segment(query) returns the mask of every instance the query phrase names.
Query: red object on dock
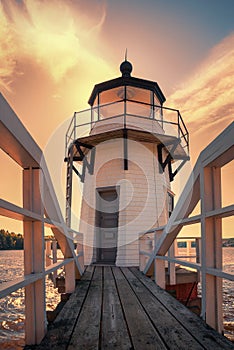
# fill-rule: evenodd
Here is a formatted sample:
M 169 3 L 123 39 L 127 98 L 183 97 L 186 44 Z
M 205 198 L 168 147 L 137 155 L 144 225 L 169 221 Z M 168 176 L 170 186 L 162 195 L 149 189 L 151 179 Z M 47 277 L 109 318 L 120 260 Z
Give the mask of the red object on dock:
M 175 294 L 176 299 L 183 302 L 189 300 L 193 299 L 197 299 L 198 295 L 197 290 L 197 283 L 195 282 L 191 283 L 187 283 L 172 285 L 168 285 L 166 286 L 166 290 L 170 292 L 170 294 Z

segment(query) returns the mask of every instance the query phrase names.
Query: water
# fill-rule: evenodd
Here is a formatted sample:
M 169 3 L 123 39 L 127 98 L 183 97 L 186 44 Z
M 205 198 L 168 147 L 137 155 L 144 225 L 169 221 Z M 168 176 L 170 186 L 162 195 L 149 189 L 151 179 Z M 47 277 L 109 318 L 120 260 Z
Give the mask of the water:
M 0 349 L 22 349 L 24 345 L 24 289 L 21 289 L 0 300 Z M 0 268 L 1 274 L 0 279 L 0 283 L 13 280 L 23 275 L 23 251 L 0 251 Z M 225 335 L 234 341 L 234 282 L 224 280 L 224 294 L 223 292 L 224 302 L 223 306 L 224 312 L 224 321 Z M 54 288 L 51 280 L 47 277 L 46 282 L 46 310 L 54 310 L 60 300 L 60 296 Z M 223 247 L 224 271 L 226 272 L 234 274 L 234 247 Z
M 24 345 L 24 321 L 25 317 L 24 292 L 24 287 L 12 293 L 4 299 L 0 299 L 0 349 L 22 349 Z M 0 251 L 0 269 L 1 273 L 0 278 L 0 284 L 4 282 L 11 281 L 22 276 L 23 276 L 23 250 L 12 250 L 10 251 Z M 60 301 L 60 296 L 56 289 L 54 289 L 52 281 L 47 276 L 46 281 L 46 310 L 53 311 Z
M 224 280 L 223 285 L 224 286 L 223 291 L 223 303 L 224 321 L 225 335 L 234 342 L 234 281 Z M 225 247 L 223 249 L 224 271 L 231 274 L 234 274 L 234 247 Z

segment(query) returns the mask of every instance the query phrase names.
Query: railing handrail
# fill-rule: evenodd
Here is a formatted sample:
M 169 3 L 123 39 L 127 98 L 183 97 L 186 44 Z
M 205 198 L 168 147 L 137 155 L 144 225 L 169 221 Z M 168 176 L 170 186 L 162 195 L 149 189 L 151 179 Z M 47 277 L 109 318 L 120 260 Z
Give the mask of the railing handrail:
M 223 218 L 229 216 L 234 215 L 234 204 L 233 204 L 221 208 L 209 211 L 206 212 L 205 216 L 208 217 L 216 216 L 223 217 Z M 183 225 L 183 226 L 196 223 L 199 223 L 201 219 L 201 214 L 198 214 L 193 216 L 180 219 L 174 222 L 174 226 Z M 162 231 L 162 230 L 166 229 L 166 225 L 163 225 L 149 230 L 138 233 L 138 237 L 140 237 L 150 233 L 154 233 L 158 231 Z M 176 237 L 176 239 L 182 239 L 185 237 Z M 197 237 L 195 236 L 191 238 L 200 238 L 202 237 Z M 185 238 L 189 238 L 191 237 L 187 237 Z
M 193 258 L 197 255 L 193 256 L 189 255 L 185 256 L 176 256 L 173 258 L 169 256 L 165 255 L 156 255 L 156 259 L 161 260 L 162 260 L 191 268 L 195 269 L 193 270 L 201 271 L 202 267 L 201 263 L 190 262 L 182 260 L 181 259 L 189 258 Z M 232 281 L 234 281 L 234 274 L 228 273 L 218 268 L 212 268 L 206 267 L 205 271 L 211 275 L 215 276 Z M 148 257 L 152 256 L 152 252 L 148 252 L 140 249 L 139 251 L 140 255 L 144 255 Z M 199 237 L 194 237 L 194 239 L 198 239 L 196 238 L 202 239 Z M 196 247 L 193 247 L 189 249 L 196 249 Z M 182 237 L 180 238 L 176 238 L 179 239 L 186 239 Z M 185 249 L 187 248 L 183 248 L 181 249 Z M 177 258 L 179 257 L 180 259 Z
M 178 130 L 177 134 L 180 139 L 184 140 L 185 144 L 183 148 L 187 147 L 187 154 L 189 151 L 189 134 L 179 110 L 173 108 L 142 102 L 131 100 L 121 100 L 92 107 L 78 112 L 74 112 L 74 115 L 70 123 L 66 133 L 65 158 L 68 153 L 68 149 L 71 143 L 78 137 L 80 137 L 76 135 L 76 129 L 86 126 L 89 126 L 89 131 L 91 131 L 92 126 L 96 123 L 100 123 L 107 120 L 115 118 L 132 116 L 132 117 L 145 119 L 157 122 L 161 124 L 168 124 L 176 126 Z M 100 119 L 100 111 L 104 108 L 115 105 L 129 103 L 151 107 L 152 110 L 156 109 L 161 110 L 160 119 L 155 118 L 155 116 L 151 117 L 146 117 L 144 116 L 126 112 L 124 109 L 123 112 L 117 115 Z M 176 113 L 177 117 L 176 121 L 168 120 L 164 117 L 162 112 L 163 110 L 167 111 L 171 111 Z M 79 116 L 86 113 L 90 114 L 89 115 L 89 121 L 82 123 L 78 123 Z M 92 120 L 92 116 L 96 110 L 98 115 L 98 120 Z
M 60 262 L 55 263 L 50 265 L 47 268 L 46 266 L 44 271 L 40 273 L 35 273 L 23 276 L 13 280 L 14 281 L 9 281 L 5 282 L 0 285 L 0 298 L 4 298 L 5 297 L 11 293 L 17 291 L 17 290 L 33 283 L 43 278 L 53 272 L 68 264 L 73 261 L 73 258 L 66 258 L 68 259 L 64 259 Z

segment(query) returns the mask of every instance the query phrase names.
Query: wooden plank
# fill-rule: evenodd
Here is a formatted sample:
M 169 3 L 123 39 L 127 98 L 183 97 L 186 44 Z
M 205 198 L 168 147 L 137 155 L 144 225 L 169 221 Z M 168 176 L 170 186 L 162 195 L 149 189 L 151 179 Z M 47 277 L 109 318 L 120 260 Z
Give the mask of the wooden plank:
M 36 167 L 40 166 L 41 160 L 43 155 L 41 150 L 15 113 L 1 93 L 0 94 L 0 131 L 1 135 L 0 142 L 0 148 L 7 154 L 16 162 L 23 168 L 30 167 Z
M 42 273 L 38 273 L 36 274 L 32 274 L 25 276 L 23 276 L 12 281 L 5 282 L 1 284 L 0 285 L 0 298 L 3 298 L 7 296 L 11 293 L 32 283 L 33 283 L 42 278 Z
M 198 349 L 203 349 L 203 347 L 181 324 L 162 304 L 145 286 L 128 268 L 121 268 L 126 278 L 132 287 L 141 304 L 143 305 L 145 310 L 155 327 L 158 331 L 166 343 L 169 348 L 174 350 L 179 349 L 177 350 Z
M 23 204 L 24 208 L 38 213 L 41 217 L 40 221 L 23 221 L 24 245 L 24 275 L 29 275 L 32 273 L 44 273 L 44 237 L 43 214 L 44 209 L 41 194 L 41 185 L 43 184 L 42 175 L 42 171 L 39 169 L 28 168 L 23 170 Z M 44 309 L 45 307 L 45 282 L 44 275 L 41 279 L 29 285 L 25 286 L 25 296 L 24 300 L 25 308 L 25 343 L 30 345 L 33 344 L 39 344 L 45 335 L 47 328 Z
M 81 279 L 84 280 L 91 281 L 91 280 L 93 276 L 94 270 L 94 266 L 92 265 L 90 265 L 86 267 L 85 272 Z
M 69 350 L 80 349 L 91 350 L 99 348 L 99 339 L 100 327 L 102 308 L 102 267 L 95 267 L 94 275 L 93 276 L 88 293 L 81 311 L 80 316 L 79 316 L 71 338 L 70 343 L 67 349 Z
M 56 263 L 47 267 L 46 267 L 44 272 L 36 273 L 23 276 L 12 281 L 5 282 L 1 284 L 0 285 L 0 298 L 4 298 L 5 297 L 11 293 L 17 290 L 37 281 L 38 280 L 43 278 L 51 272 L 52 272 L 63 266 L 68 262 L 73 260 L 73 258 L 69 258 L 71 259 L 66 259 L 61 262 Z
M 0 214 L 1 216 L 5 216 L 16 220 L 27 221 L 39 221 L 42 219 L 40 214 L 39 214 L 35 212 L 18 206 L 5 200 L 1 199 L 0 200 Z
M 88 267 L 85 272 L 81 279 L 77 282 L 77 286 L 75 291 L 70 297 L 58 315 L 48 331 L 45 337 L 37 349 L 46 350 L 48 349 L 59 350 L 67 349 L 69 342 L 79 314 L 83 305 L 85 299 L 90 285 L 90 281 L 92 277 L 94 267 Z
M 165 344 L 147 316 L 142 306 L 135 295 L 128 283 L 123 274 L 119 268 L 113 268 L 113 271 L 117 284 L 118 291 L 121 301 L 128 326 L 133 345 L 135 350 L 141 350 L 150 349 L 154 350 L 158 349 L 162 350 L 167 348 Z
M 162 289 L 156 285 L 153 281 L 146 277 L 136 268 L 129 268 L 138 278 L 150 291 L 170 312 L 174 314 L 176 318 L 184 327 L 190 333 L 202 344 L 205 349 L 210 350 L 233 349 L 233 344 L 226 338 L 221 335 L 213 329 L 206 324 L 200 317 L 190 311 L 182 304 L 172 297 Z
M 131 341 L 128 332 L 121 307 L 121 305 L 116 288 L 114 279 L 112 273 L 111 268 L 107 266 L 104 269 L 104 278 L 103 301 L 102 328 L 101 341 L 101 349 L 111 349 L 115 348 L 123 350 L 128 350 L 132 348 Z

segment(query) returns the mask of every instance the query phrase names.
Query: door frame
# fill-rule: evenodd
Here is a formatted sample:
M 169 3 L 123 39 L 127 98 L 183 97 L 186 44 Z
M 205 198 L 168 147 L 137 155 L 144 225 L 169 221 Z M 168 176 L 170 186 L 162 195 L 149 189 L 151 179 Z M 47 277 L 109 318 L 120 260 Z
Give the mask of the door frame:
M 119 223 L 119 205 L 120 189 L 120 185 L 116 185 L 118 186 L 113 186 L 97 187 L 95 192 L 96 196 L 95 218 L 95 247 L 96 245 L 95 252 L 95 259 L 96 263 L 100 263 L 102 262 L 100 258 L 100 252 L 101 248 L 98 247 L 99 243 L 100 235 L 99 237 L 100 229 L 100 215 L 99 213 L 100 211 L 96 209 L 99 208 L 100 202 L 100 193 L 103 192 L 114 191 L 117 193 L 118 201 L 118 223 Z M 118 243 L 118 230 L 119 224 L 118 224 L 117 229 L 117 234 L 116 243 Z M 118 247 L 116 245 L 116 257 L 117 255 L 117 249 Z M 105 264 L 105 262 L 102 263 Z

